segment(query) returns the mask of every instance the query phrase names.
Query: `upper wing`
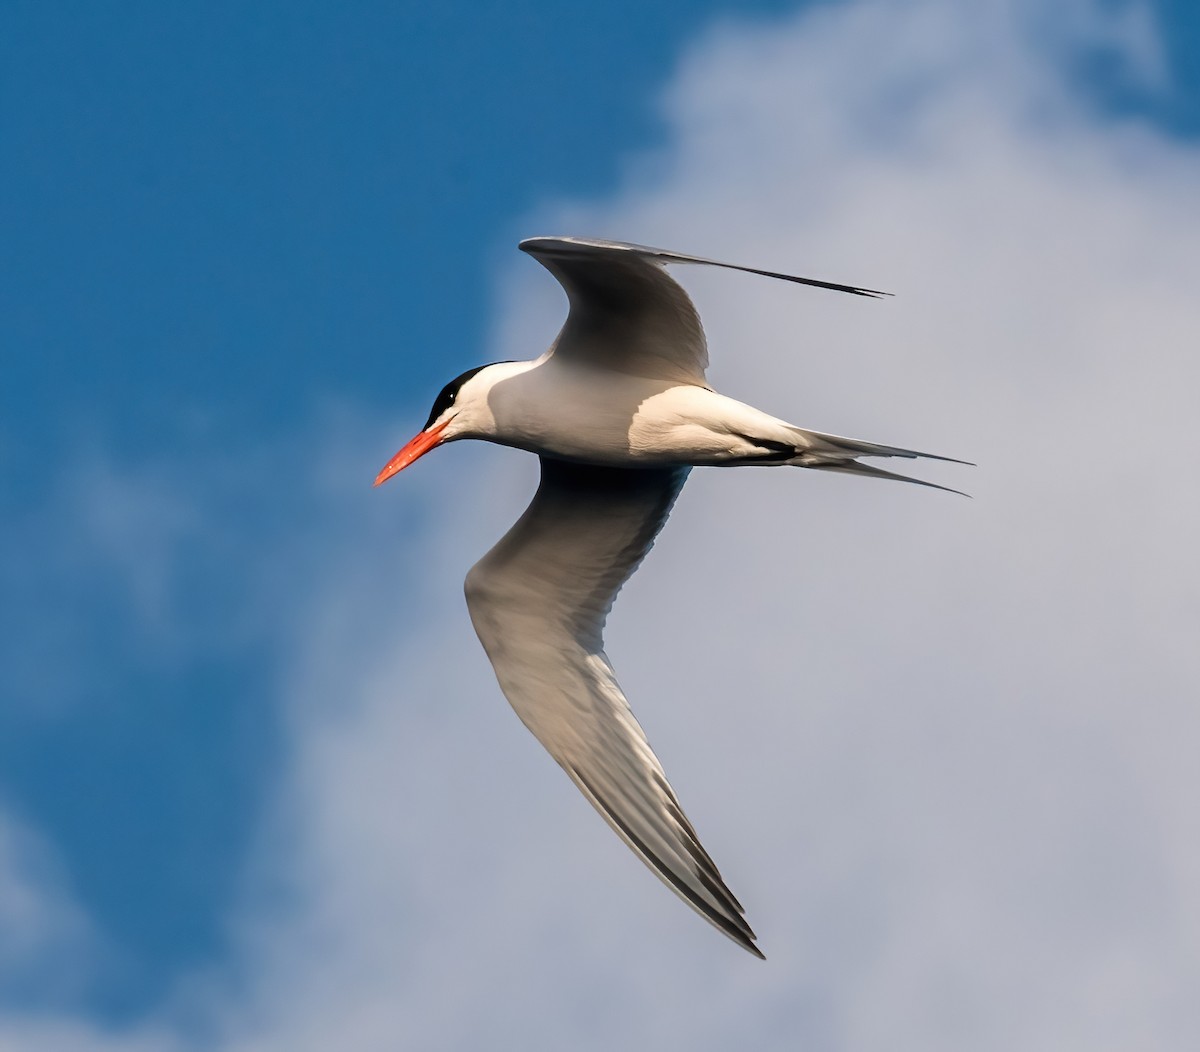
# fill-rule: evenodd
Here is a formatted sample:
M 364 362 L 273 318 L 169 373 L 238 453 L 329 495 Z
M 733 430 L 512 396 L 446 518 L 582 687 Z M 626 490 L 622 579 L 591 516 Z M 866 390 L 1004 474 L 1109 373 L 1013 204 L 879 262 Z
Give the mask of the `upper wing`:
M 772 272 L 627 243 L 568 237 L 539 237 L 523 240 L 519 247 L 539 260 L 561 283 L 569 298 L 570 312 L 552 353 L 637 375 L 688 383 L 703 383 L 708 360 L 707 348 L 698 313 L 683 288 L 663 271 L 663 263 L 687 263 L 711 265 L 864 296 L 887 295 L 872 290 Z
M 533 238 L 520 242 L 520 248 L 537 258 L 560 282 L 569 298 L 569 314 L 552 350 L 555 355 L 630 374 L 689 384 L 703 384 L 708 360 L 707 346 L 700 319 L 686 291 L 667 274 L 654 255 L 615 243 L 569 239 Z
M 466 594 L 471 618 L 504 693 L 520 717 L 610 825 L 668 886 L 729 937 L 760 957 L 742 909 L 699 842 L 623 694 L 602 647 L 602 630 L 616 593 L 640 563 L 666 519 L 687 474 L 687 469 L 623 469 L 571 464 L 542 457 L 542 480 L 532 503 L 511 530 L 467 575 Z

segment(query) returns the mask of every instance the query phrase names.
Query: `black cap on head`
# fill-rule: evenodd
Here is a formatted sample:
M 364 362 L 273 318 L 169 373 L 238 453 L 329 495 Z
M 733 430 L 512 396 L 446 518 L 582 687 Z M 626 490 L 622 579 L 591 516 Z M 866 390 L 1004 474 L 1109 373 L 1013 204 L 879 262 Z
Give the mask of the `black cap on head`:
M 463 373 L 447 384 L 440 392 L 434 402 L 429 416 L 422 430 L 427 430 L 447 408 L 453 405 L 462 386 L 473 376 L 488 366 L 482 365 L 471 369 Z

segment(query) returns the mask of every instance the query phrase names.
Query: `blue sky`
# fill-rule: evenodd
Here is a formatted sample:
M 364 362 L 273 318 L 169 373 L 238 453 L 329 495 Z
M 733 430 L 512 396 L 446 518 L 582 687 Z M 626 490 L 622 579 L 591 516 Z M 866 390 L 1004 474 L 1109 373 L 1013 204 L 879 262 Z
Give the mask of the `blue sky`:
M 273 531 L 296 474 L 277 467 L 229 484 L 231 555 L 178 583 L 181 594 L 167 616 L 185 638 L 169 653 L 132 621 L 122 583 L 84 557 L 62 565 L 69 532 L 46 520 L 72 516 L 70 493 L 56 497 L 63 475 L 98 446 L 118 461 L 176 463 L 183 477 L 199 462 L 237 462 L 240 450 L 273 439 L 289 459 L 313 452 L 282 447 L 322 406 L 342 399 L 379 413 L 413 414 L 447 379 L 477 361 L 490 299 L 489 266 L 521 236 L 524 213 L 546 198 L 597 192 L 614 183 L 627 150 L 652 142 L 659 126 L 650 101 L 684 40 L 719 11 L 765 12 L 781 4 L 609 3 L 571 14 L 555 4 L 373 5 L 152 5 L 19 5 L 9 9 L 3 52 L 5 355 L 0 454 L 13 597 L 25 626 L 5 643 L 17 665 L 67 662 L 64 676 L 24 675 L 2 718 L 3 794 L 56 841 L 82 901 L 125 954 L 132 974 L 95 996 L 113 1011 L 144 1004 L 178 968 L 221 951 L 218 920 L 276 751 L 261 638 L 211 649 L 212 623 L 236 619 L 247 599 L 236 583 Z
M 0 488 L 5 687 L 0 713 L 0 809 L 29 834 L 34 870 L 82 930 L 0 962 L 0 1005 L 124 1028 L 157 1017 L 198 974 L 220 986 L 243 962 L 246 915 L 285 910 L 294 887 L 272 900 L 271 845 L 280 837 L 304 737 L 297 669 L 324 684 L 307 626 L 325 616 L 354 653 L 388 645 L 385 631 L 422 609 L 442 583 L 399 558 L 373 573 L 347 555 L 367 543 L 438 564 L 435 514 L 453 490 L 454 467 L 496 464 L 449 455 L 439 491 L 430 471 L 389 504 L 368 483 L 445 380 L 513 342 L 524 296 L 542 310 L 536 268 L 512 251 L 521 235 L 602 232 L 649 243 L 666 230 L 683 250 L 719 253 L 732 220 L 715 211 L 677 218 L 667 195 L 679 143 L 702 142 L 706 114 L 747 103 L 734 79 L 704 103 L 704 70 L 753 45 L 770 65 L 772 25 L 795 28 L 795 4 L 622 1 L 567 12 L 561 4 L 235 4 L 9 5 L 0 50 L 0 244 L 6 256 L 0 304 Z M 1021 38 L 1029 53 L 1059 76 L 1091 132 L 1153 138 L 1155 158 L 1175 149 L 1184 160 L 1200 138 L 1200 13 L 1175 0 L 1147 7 L 1163 64 L 1129 75 L 1139 44 L 1080 31 L 1116 5 L 1078 4 Z M 338 573 L 355 585 L 364 615 L 317 603 Z M 849 127 L 865 110 L 831 95 L 801 99 Z M 873 283 L 872 260 L 830 259 L 836 278 Z M 590 219 L 594 229 L 544 230 L 544 217 Z M 835 23 L 851 5 L 823 4 L 812 27 Z M 734 188 L 726 198 L 730 216 L 747 207 Z M 858 426 L 866 439 L 910 440 Z M 335 677 L 321 705 L 339 709 Z M 972 142 L 985 120 L 949 141 Z M 450 635 L 449 655 L 475 642 Z M 790 256 L 763 240 L 781 268 Z M 921 274 L 893 268 L 911 286 Z

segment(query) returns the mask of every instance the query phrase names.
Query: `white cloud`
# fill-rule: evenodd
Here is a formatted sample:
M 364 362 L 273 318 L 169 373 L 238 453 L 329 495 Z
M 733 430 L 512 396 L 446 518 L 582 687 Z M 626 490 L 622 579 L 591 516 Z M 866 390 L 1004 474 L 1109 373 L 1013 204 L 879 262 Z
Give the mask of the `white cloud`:
M 548 208 L 533 230 L 607 234 L 898 291 L 895 301 L 865 303 L 729 274 L 683 271 L 708 324 L 717 386 L 804 425 L 979 460 L 981 467 L 935 473 L 976 493 L 974 502 L 908 487 L 781 470 L 695 473 L 661 544 L 617 604 L 608 651 L 690 814 L 763 939 L 766 965 L 739 954 L 664 892 L 589 811 L 504 705 L 470 631 L 458 592 L 465 568 L 508 526 L 532 489 L 533 465 L 507 450 L 450 448 L 371 499 L 297 619 L 287 692 L 294 763 L 256 857 L 238 966 L 185 987 L 170 1012 L 204 1012 L 224 1050 L 618 1046 L 865 1049 L 1184 1049 L 1200 1023 L 1200 847 L 1194 834 L 1196 798 L 1200 498 L 1187 476 L 1196 438 L 1200 162 L 1193 147 L 1095 113 L 1066 74 L 1082 46 L 1122 47 L 1131 73 L 1153 82 L 1157 58 L 1145 8 L 1073 3 L 1061 17 L 1015 5 L 927 1 L 826 6 L 787 22 L 719 26 L 692 48 L 663 98 L 671 136 L 612 200 Z M 530 356 L 551 336 L 560 308 L 548 278 L 517 258 L 491 358 Z

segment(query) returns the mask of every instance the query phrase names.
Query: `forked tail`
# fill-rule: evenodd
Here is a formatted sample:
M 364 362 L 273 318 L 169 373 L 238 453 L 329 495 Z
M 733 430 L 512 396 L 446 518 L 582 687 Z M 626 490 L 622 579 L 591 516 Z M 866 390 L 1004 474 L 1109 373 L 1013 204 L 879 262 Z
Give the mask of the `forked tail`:
M 801 439 L 797 444 L 803 451 L 787 463 L 808 468 L 902 481 L 967 496 L 961 491 L 923 480 L 899 474 L 859 462 L 856 458 L 861 456 L 917 458 L 936 460 L 973 466 L 972 462 L 897 447 L 866 442 L 793 427 L 789 428 Z

